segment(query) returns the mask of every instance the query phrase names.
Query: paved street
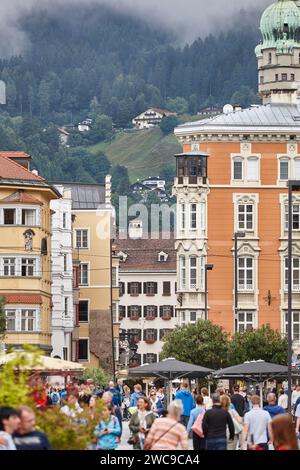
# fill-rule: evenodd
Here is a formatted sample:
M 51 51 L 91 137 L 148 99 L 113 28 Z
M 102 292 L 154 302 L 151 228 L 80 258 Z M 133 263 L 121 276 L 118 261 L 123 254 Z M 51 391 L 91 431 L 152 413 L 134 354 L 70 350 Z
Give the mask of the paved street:
M 128 445 L 127 443 L 129 436 L 130 438 L 130 433 L 129 428 L 127 420 L 126 422 L 123 422 L 123 431 L 122 435 L 121 442 L 118 447 L 118 450 L 132 450 L 132 446 Z M 192 441 L 190 438 L 189 445 L 189 450 L 192 450 L 193 448 Z

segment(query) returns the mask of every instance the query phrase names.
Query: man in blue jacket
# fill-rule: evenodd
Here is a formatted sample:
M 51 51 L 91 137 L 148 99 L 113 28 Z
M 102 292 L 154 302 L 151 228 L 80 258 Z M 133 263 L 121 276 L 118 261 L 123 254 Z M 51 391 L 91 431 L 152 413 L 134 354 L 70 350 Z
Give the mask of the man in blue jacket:
M 136 407 L 138 402 L 138 399 L 144 396 L 144 394 L 142 391 L 142 387 L 140 384 L 136 384 L 134 387 L 134 392 L 132 393 L 130 402 L 129 407 Z
M 187 427 L 187 425 L 189 421 L 191 410 L 195 408 L 195 403 L 192 394 L 189 392 L 187 383 L 183 383 L 180 388 L 180 389 L 176 394 L 175 399 L 181 400 L 183 407 L 182 423 Z
M 267 395 L 267 399 L 268 405 L 264 407 L 264 410 L 268 412 L 273 420 L 276 415 L 286 413 L 286 410 L 282 407 L 276 404 L 276 396 L 274 393 L 270 393 Z

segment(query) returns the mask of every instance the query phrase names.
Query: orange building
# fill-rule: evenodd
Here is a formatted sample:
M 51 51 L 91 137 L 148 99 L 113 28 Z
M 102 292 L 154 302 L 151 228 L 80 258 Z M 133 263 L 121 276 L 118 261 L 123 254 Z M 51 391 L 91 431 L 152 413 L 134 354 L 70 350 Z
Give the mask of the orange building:
M 300 81 L 295 84 L 299 68 L 300 44 L 297 37 L 292 38 L 294 22 L 300 27 L 300 5 L 291 1 L 278 1 L 265 11 L 261 20 L 261 29 L 264 41 L 256 50 L 258 59 L 260 83 L 259 88 L 264 104 L 235 112 L 231 106 L 225 106 L 223 114 L 212 118 L 182 125 L 174 131 L 183 148 L 183 153 L 177 156 L 177 173 L 174 185 L 174 193 L 177 198 L 177 231 L 176 238 L 179 302 L 177 307 L 178 315 L 182 322 L 188 320 L 191 313 L 198 318 L 205 318 L 205 264 L 213 264 L 213 270 L 207 274 L 208 297 L 207 318 L 231 332 L 267 325 L 286 333 L 287 297 L 287 179 L 300 179 L 300 110 L 299 93 Z M 300 308 L 300 198 L 295 192 L 293 206 L 293 332 L 294 346 L 299 346 Z M 238 306 L 235 312 L 234 233 L 238 233 Z M 283 41 L 281 32 L 291 28 L 288 45 Z M 284 16 L 280 15 L 282 8 L 286 8 Z M 295 19 L 294 6 L 298 15 Z

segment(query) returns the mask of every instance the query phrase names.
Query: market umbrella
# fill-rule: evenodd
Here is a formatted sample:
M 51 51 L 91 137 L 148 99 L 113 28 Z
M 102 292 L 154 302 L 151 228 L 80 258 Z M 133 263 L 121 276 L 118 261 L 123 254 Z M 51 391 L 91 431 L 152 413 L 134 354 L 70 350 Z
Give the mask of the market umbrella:
M 138 367 L 131 369 L 129 373 L 131 376 L 140 377 L 153 377 L 162 378 L 167 381 L 168 385 L 168 401 L 169 403 L 170 391 L 170 382 L 175 379 L 180 378 L 196 378 L 205 377 L 211 374 L 214 370 L 207 368 L 176 360 L 175 358 L 169 358 L 161 361 L 157 363 L 148 364 Z
M 256 361 L 247 361 L 241 364 L 236 365 L 214 371 L 213 376 L 216 378 L 232 378 L 247 379 L 259 383 L 260 390 L 261 406 L 263 402 L 262 397 L 263 384 L 265 380 L 273 378 L 286 377 L 288 370 L 287 366 L 271 363 L 266 362 L 262 360 L 258 360 Z
M 57 358 L 46 356 L 38 356 L 37 361 L 37 365 L 31 366 L 26 366 L 23 368 L 28 369 L 33 371 L 46 373 L 49 375 L 76 375 L 80 374 L 84 371 L 85 367 L 81 364 L 75 362 L 67 361 Z M 25 356 L 29 361 L 29 363 L 34 363 L 34 354 L 30 352 L 12 352 L 12 353 L 0 355 L 0 366 L 5 364 L 19 357 Z

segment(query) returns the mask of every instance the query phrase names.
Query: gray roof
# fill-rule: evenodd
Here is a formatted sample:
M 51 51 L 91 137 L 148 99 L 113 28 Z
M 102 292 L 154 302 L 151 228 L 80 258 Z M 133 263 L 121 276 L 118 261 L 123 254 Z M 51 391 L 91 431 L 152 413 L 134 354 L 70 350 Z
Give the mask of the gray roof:
M 277 130 L 282 133 L 283 130 L 300 131 L 300 108 L 295 104 L 292 105 L 272 104 L 267 105 L 256 105 L 249 108 L 227 114 L 221 114 L 211 118 L 183 124 L 175 129 L 175 134 L 180 135 L 181 133 L 196 132 L 201 132 L 229 130 L 247 132 L 247 130 L 252 131 L 256 129 L 260 131 L 265 130 Z
M 105 203 L 105 185 L 95 184 L 68 183 L 67 183 L 63 183 L 64 187 L 71 189 L 72 197 L 72 210 L 86 209 L 93 210 L 97 209 L 99 205 Z

